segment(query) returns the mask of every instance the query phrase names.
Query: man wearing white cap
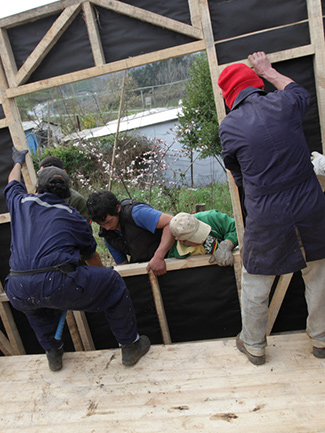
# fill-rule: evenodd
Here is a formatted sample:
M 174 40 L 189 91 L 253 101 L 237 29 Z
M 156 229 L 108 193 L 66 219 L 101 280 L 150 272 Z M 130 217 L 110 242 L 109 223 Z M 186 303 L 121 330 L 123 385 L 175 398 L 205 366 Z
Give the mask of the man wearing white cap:
M 234 219 L 223 213 L 213 210 L 208 211 L 200 212 L 193 214 L 182 212 L 173 217 L 170 223 L 170 229 L 173 236 L 175 236 L 176 241 L 169 251 L 168 258 L 185 258 L 190 255 L 194 255 L 211 254 L 210 263 L 216 261 L 219 266 L 229 266 L 233 265 L 232 249 L 238 245 L 235 223 Z

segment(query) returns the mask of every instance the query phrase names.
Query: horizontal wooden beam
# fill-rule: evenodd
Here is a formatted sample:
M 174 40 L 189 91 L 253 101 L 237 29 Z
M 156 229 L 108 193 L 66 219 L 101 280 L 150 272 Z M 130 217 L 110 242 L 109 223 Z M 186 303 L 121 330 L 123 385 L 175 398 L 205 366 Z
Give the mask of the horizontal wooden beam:
M 10 213 L 8 212 L 9 213 L 0 214 L 0 224 L 3 223 L 7 223 L 11 221 L 10 217 Z
M 8 127 L 8 124 L 7 119 L 0 119 L 0 129 L 2 129 Z
M 16 88 L 10 88 L 6 90 L 6 96 L 9 98 L 13 98 L 56 87 L 96 77 L 103 75 L 121 71 L 139 66 L 186 55 L 205 50 L 205 41 L 198 41 L 150 53 L 137 56 L 103 65 L 104 66 L 98 66 L 67 74 L 47 79 L 33 83 L 26 84 Z
M 196 256 L 191 256 L 185 259 L 166 259 L 166 263 L 167 271 L 172 271 L 199 267 L 210 266 L 216 266 L 216 263 L 209 263 L 210 255 L 198 255 Z M 131 276 L 144 275 L 148 274 L 147 269 L 148 262 L 141 263 L 137 263 L 115 266 L 114 268 L 123 278 Z M 237 250 L 233 252 L 235 264 L 241 260 L 239 251 Z M 6 293 L 0 293 L 0 302 L 7 302 L 8 300 Z
M 313 45 L 309 44 L 304 46 L 285 50 L 273 53 L 267 53 L 268 58 L 271 63 L 277 63 L 283 61 L 291 60 L 297 58 L 313 55 L 315 54 L 315 50 Z M 251 66 L 247 58 L 245 59 L 239 60 L 235 62 L 227 63 L 228 64 L 219 65 L 219 73 L 226 67 L 232 64 L 239 63 L 243 63 L 247 65 L 247 66 Z

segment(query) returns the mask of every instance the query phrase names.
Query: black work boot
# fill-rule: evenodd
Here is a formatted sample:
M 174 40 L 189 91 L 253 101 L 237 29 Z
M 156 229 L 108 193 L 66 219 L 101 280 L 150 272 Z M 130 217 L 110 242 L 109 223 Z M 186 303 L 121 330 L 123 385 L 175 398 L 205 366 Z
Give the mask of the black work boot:
M 319 348 L 313 347 L 313 355 L 318 358 L 325 358 L 325 348 Z
M 54 371 L 58 371 L 62 369 L 63 364 L 62 362 L 62 358 L 64 351 L 63 347 L 62 345 L 59 349 L 57 348 L 51 348 L 50 350 L 46 351 L 46 355 L 47 357 L 50 370 Z
M 122 361 L 123 365 L 127 366 L 131 366 L 137 363 L 140 358 L 146 353 L 147 353 L 150 347 L 150 341 L 148 337 L 144 335 L 142 335 L 137 341 L 131 344 L 123 345 L 121 346 L 122 352 Z
M 236 345 L 239 351 L 245 354 L 249 360 L 249 361 L 255 365 L 261 365 L 265 364 L 266 360 L 266 359 L 265 355 L 259 356 L 252 355 L 249 351 L 245 348 L 244 343 L 240 338 L 239 334 L 236 339 Z

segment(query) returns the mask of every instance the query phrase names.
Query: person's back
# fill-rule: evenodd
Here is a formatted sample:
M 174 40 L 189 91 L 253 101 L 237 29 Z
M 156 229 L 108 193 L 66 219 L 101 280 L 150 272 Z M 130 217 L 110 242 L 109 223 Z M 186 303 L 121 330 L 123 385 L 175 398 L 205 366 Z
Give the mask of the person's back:
M 38 195 L 27 194 L 26 188 L 21 182 L 21 168 L 25 160 L 27 150 L 20 152 L 13 148 L 14 166 L 9 175 L 7 185 L 4 192 L 11 217 L 11 247 L 10 272 L 5 281 L 4 288 L 9 300 L 15 309 L 24 312 L 40 344 L 45 351 L 51 371 L 57 371 L 62 368 L 63 346 L 62 340 L 55 337 L 60 311 L 75 310 L 93 312 L 103 311 L 122 350 L 122 363 L 127 366 L 133 365 L 150 349 L 150 340 L 145 336 L 139 336 L 137 332 L 135 313 L 125 283 L 119 274 L 111 268 L 104 267 L 96 250 L 96 242 L 86 221 L 77 211 L 64 203 L 63 199 L 69 196 L 69 178 L 65 171 L 56 167 L 48 167 L 38 173 L 36 189 Z M 78 264 L 81 253 L 87 265 Z
M 241 305 L 242 329 L 236 340 L 236 346 L 255 365 L 265 364 L 265 353 L 269 298 L 276 276 L 300 271 L 305 283 L 308 314 L 306 331 L 313 344 L 313 356 L 325 359 L 325 322 L 324 318 L 325 298 L 324 284 L 325 280 L 325 199 L 311 164 L 308 147 L 303 133 L 302 119 L 309 102 L 308 92 L 291 79 L 274 69 L 264 52 L 256 52 L 247 57 L 254 70 L 241 63 L 227 66 L 220 74 L 218 81 L 227 105 L 232 111 L 226 116 L 219 129 L 225 165 L 232 173 L 238 186 L 243 186 L 245 195 L 246 221 L 242 250 L 243 262 L 241 284 Z M 261 77 L 273 84 L 277 91 L 263 96 L 264 83 Z
M 53 194 L 45 193 L 37 195 L 27 194 L 23 186 L 18 184 L 7 195 L 8 204 L 11 215 L 11 223 L 15 229 L 12 234 L 12 243 L 14 247 L 10 259 L 10 267 L 17 270 L 22 269 L 33 269 L 46 267 L 64 263 L 72 263 L 77 264 L 80 257 L 80 249 L 85 248 L 89 249 L 89 245 L 93 245 L 94 251 L 96 247 L 89 227 L 79 213 L 74 209 L 67 205 L 64 201 Z M 21 188 L 19 193 L 16 189 Z
M 231 167 L 233 153 L 236 149 L 236 157 L 240 165 L 243 180 L 249 191 L 251 184 L 260 187 L 266 185 L 276 184 L 282 181 L 290 181 L 298 176 L 311 173 L 313 168 L 311 163 L 307 144 L 303 132 L 302 119 L 309 102 L 309 93 L 302 87 L 295 83 L 291 83 L 284 90 L 272 92 L 266 94 L 260 90 L 250 87 L 242 91 L 237 99 L 233 109 L 221 123 L 219 131 L 223 146 L 222 154 L 226 165 Z

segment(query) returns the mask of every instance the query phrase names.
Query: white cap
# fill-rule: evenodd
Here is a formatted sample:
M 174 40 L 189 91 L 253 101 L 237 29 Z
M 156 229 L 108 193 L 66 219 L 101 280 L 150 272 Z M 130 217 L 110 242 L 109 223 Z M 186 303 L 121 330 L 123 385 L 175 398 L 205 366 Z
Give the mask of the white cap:
M 211 230 L 211 226 L 197 219 L 194 215 L 182 212 L 172 218 L 170 222 L 170 229 L 173 236 L 177 239 L 184 241 L 190 241 L 198 244 L 202 244 L 208 236 Z

